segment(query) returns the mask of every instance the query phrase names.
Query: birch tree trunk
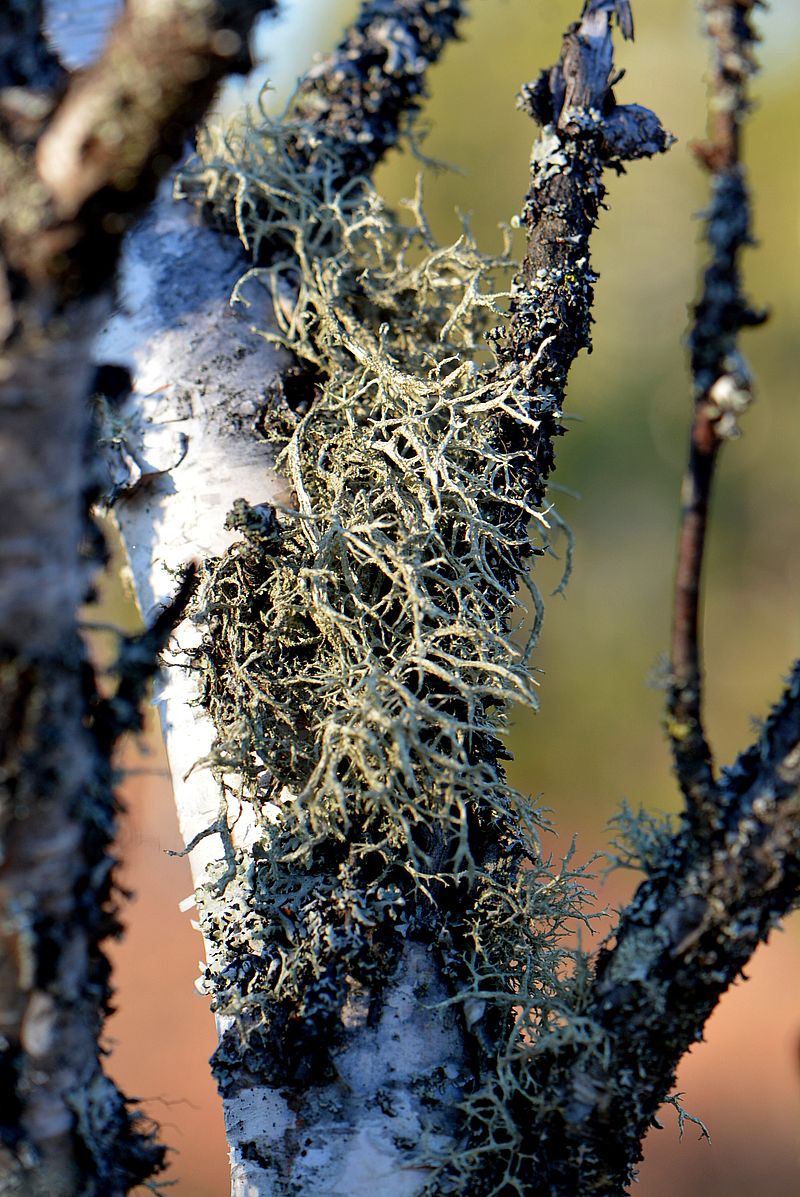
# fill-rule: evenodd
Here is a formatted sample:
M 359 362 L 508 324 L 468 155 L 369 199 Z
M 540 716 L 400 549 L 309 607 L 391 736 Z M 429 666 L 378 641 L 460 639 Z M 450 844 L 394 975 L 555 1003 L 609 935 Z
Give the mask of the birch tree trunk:
M 274 511 L 300 506 L 303 519 L 327 521 L 302 492 L 302 462 L 293 469 L 291 484 L 281 476 L 262 431 L 285 419 L 285 380 L 294 362 L 264 339 L 281 336 L 274 311 L 276 275 L 256 271 L 232 307 L 229 302 L 243 269 L 238 242 L 201 224 L 193 212 L 164 193 L 127 241 L 120 280 L 119 310 L 97 343 L 98 364 L 127 367 L 134 381 L 132 395 L 111 418 L 115 507 L 142 611 L 148 619 L 168 598 L 187 559 L 218 559 L 232 549 L 241 527 L 227 512 L 260 512 L 265 527 L 276 527 Z M 247 1004 L 230 998 L 218 1018 L 222 1047 L 216 1065 L 231 1152 L 234 1193 L 422 1194 L 434 1177 L 470 1154 L 460 1107 L 475 1086 L 475 1037 L 488 1005 L 478 984 L 455 997 L 435 941 L 444 932 L 427 929 L 420 915 L 420 931 L 404 933 L 378 986 L 347 974 L 335 1002 L 333 1044 L 283 1064 L 259 1057 L 237 1023 L 247 1018 Z M 181 827 L 192 860 L 212 986 L 240 967 L 218 928 L 248 917 L 247 898 L 231 899 L 232 882 L 247 892 L 267 821 L 280 820 L 299 798 L 287 785 L 265 805 L 213 752 L 223 733 L 204 708 L 204 678 L 195 666 L 202 631 L 189 619 L 176 630 L 176 650 L 157 693 Z M 553 164 L 567 165 L 562 139 L 550 130 L 537 151 L 533 193 L 539 205 L 568 205 L 563 218 L 538 233 L 538 258 L 516 284 L 501 394 L 542 389 L 542 416 L 534 422 L 509 397 L 507 438 L 542 429 L 539 469 L 528 488 L 540 499 L 566 371 L 587 338 L 591 291 L 587 247 L 601 189 L 602 162 L 580 153 L 554 184 Z M 334 66 L 326 62 L 301 83 L 298 104 L 314 114 L 314 124 L 295 126 L 290 153 L 314 163 L 314 137 L 337 148 L 326 177 L 341 186 L 344 163 L 363 170 L 377 154 L 363 149 L 361 95 L 336 95 Z M 578 55 L 564 76 L 575 93 L 565 110 L 580 128 L 607 87 L 612 63 L 609 16 L 603 4 L 580 27 L 596 58 Z M 636 157 L 656 152 L 667 144 L 655 118 L 644 109 L 621 109 L 602 131 L 611 156 Z M 561 286 L 564 233 L 576 243 L 567 253 L 581 293 L 573 318 L 539 334 L 531 328 L 530 292 L 538 286 L 541 328 Z M 405 34 L 367 6 L 361 27 L 344 38 L 341 52 L 351 61 L 364 28 L 385 47 Z M 291 310 L 306 279 L 278 280 L 278 308 Z M 438 869 L 431 867 L 429 885 L 447 876 L 450 828 L 441 828 Z M 256 190 L 245 201 L 239 235 L 248 241 L 248 220 L 261 201 Z M 257 995 L 263 956 L 251 954 L 250 1010 Z M 376 122 L 378 151 L 392 142 L 394 123 Z M 256 265 L 278 252 L 255 237 Z M 214 919 L 202 916 L 220 897 L 228 910 Z M 492 1093 L 488 1120 L 505 1118 Z M 364 922 L 370 923 L 370 897 L 361 893 Z M 528 546 L 524 522 L 512 544 Z M 477 1152 L 491 1151 L 491 1132 Z M 502 669 L 513 677 L 513 653 Z M 525 497 L 524 519 L 535 513 Z M 508 598 L 498 590 L 501 615 Z M 408 4 L 405 15 L 426 9 Z
M 257 283 L 246 292 L 252 306 L 243 314 L 228 302 L 242 271 L 241 247 L 234 239 L 204 227 L 189 205 L 176 203 L 166 190 L 127 240 L 120 274 L 119 309 L 96 343 L 97 361 L 129 367 L 135 390 L 115 419 L 119 438 L 114 447 L 122 491 L 114 506 L 142 613 L 148 622 L 173 596 L 176 574 L 191 560 L 221 555 L 237 534 L 225 529 L 224 516 L 241 499 L 254 507 L 291 504 L 287 482 L 275 468 L 274 453 L 254 431 L 255 419 L 272 420 L 269 404 L 289 359 L 250 330 L 250 321 L 268 328 L 273 319 L 267 295 Z M 434 1008 L 448 996 L 425 949 L 411 944 L 386 991 L 378 1024 L 369 1021 L 370 994 L 357 985 L 342 1015 L 347 1044 L 337 1056 L 337 1081 L 314 1086 L 301 1106 L 289 1099 L 282 1086 L 257 1085 L 247 1077 L 223 1101 L 235 1194 L 302 1192 L 407 1195 L 420 1191 L 427 1174 L 407 1161 L 422 1140 L 445 1155 L 452 1147 L 459 1079 L 464 1069 L 464 1049 L 452 1011 Z M 202 704 L 197 676 L 186 666 L 181 650 L 197 642 L 189 618 L 176 629 L 174 653 L 158 687 L 156 701 L 162 722 L 181 829 L 199 892 L 210 883 L 207 866 L 251 849 L 255 822 L 252 806 L 238 796 L 236 779 L 215 777 L 207 760 L 217 732 Z M 439 1108 L 418 1082 L 438 1073 L 442 1076 Z M 206 941 L 211 967 L 225 969 L 224 946 Z

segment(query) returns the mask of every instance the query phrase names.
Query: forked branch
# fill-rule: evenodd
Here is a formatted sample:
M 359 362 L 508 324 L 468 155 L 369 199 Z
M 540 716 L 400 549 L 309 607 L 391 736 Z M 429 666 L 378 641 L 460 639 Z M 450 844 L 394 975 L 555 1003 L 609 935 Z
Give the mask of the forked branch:
M 548 1092 L 552 1111 L 535 1129 L 546 1145 L 540 1192 L 565 1196 L 580 1191 L 615 1197 L 633 1180 L 643 1138 L 674 1083 L 679 1061 L 701 1032 L 719 997 L 736 978 L 775 923 L 794 907 L 800 895 L 800 665 L 795 665 L 784 692 L 755 743 L 716 781 L 702 725 L 700 699 L 699 582 L 714 463 L 721 444 L 736 432 L 736 419 L 752 399 L 750 377 L 737 349 L 738 330 L 759 321 L 741 295 L 738 254 L 750 241 L 748 201 L 739 154 L 741 122 L 747 108 L 745 86 L 752 69 L 752 0 L 724 0 L 704 5 L 717 57 L 712 93 L 712 141 L 697 151 L 713 172 L 713 196 L 707 235 L 713 251 L 690 339 L 696 394 L 689 472 L 685 484 L 673 645 L 673 684 L 668 705 L 677 773 L 689 807 L 678 832 L 638 833 L 637 850 L 646 879 L 622 915 L 613 945 L 601 953 L 582 1014 L 599 1035 L 584 1045 L 568 1040 L 555 1049 L 544 1040 L 532 1053 L 532 1075 Z

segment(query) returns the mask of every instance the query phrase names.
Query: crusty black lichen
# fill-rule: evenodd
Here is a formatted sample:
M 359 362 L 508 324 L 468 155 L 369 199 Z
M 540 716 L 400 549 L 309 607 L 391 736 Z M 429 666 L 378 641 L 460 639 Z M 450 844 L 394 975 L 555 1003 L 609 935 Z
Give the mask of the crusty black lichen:
M 321 60 L 300 81 L 290 109 L 298 119 L 293 151 L 301 163 L 314 164 L 317 147 L 336 145 L 340 164 L 339 182 L 368 173 L 400 136 L 406 119 L 415 113 L 425 92 L 426 69 L 438 60 L 447 42 L 457 36 L 458 24 L 465 12 L 461 0 L 396 0 L 388 6 L 384 0 L 366 0 L 335 51 Z

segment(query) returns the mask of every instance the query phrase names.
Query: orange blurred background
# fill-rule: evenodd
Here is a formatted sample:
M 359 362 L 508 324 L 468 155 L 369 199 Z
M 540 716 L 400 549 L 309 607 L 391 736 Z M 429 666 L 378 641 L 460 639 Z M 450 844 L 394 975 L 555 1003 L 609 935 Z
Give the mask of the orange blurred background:
M 680 140 L 668 155 L 609 182 L 610 206 L 598 230 L 594 260 L 599 272 L 594 354 L 580 358 L 569 386 L 569 411 L 580 418 L 560 446 L 557 483 L 583 496 L 554 495 L 577 537 L 575 569 L 565 600 L 551 597 L 534 665 L 542 671 L 540 714 L 519 713 L 512 738 L 514 783 L 554 809 L 557 855 L 576 831 L 582 859 L 608 845 L 608 821 L 623 798 L 657 811 L 678 809 L 660 722 L 663 694 L 651 684 L 667 644 L 678 486 L 684 455 L 690 391 L 682 342 L 702 256 L 695 215 L 706 203 L 706 182 L 686 146 L 705 131 L 705 51 L 693 0 L 665 0 L 638 10 L 637 42 L 619 55 L 628 72 L 618 98 L 653 106 Z M 745 419 L 745 437 L 724 452 L 712 529 L 707 600 L 708 719 L 719 760 L 728 761 L 752 736 L 751 718 L 764 715 L 800 645 L 800 470 L 800 420 L 797 412 L 800 330 L 800 14 L 791 0 L 779 0 L 758 20 L 766 36 L 747 148 L 760 246 L 747 257 L 747 284 L 754 303 L 772 307 L 771 322 L 744 342 L 757 377 L 759 401 Z M 177 905 L 191 890 L 188 865 L 164 852 L 180 846 L 159 737 L 152 726 L 141 744 L 126 750 L 128 814 L 121 829 L 122 883 L 137 895 L 125 911 L 129 934 L 113 951 L 118 1011 L 108 1024 L 112 1071 L 127 1093 L 139 1096 L 174 1151 L 170 1176 L 176 1197 L 222 1197 L 229 1189 L 222 1121 L 206 1062 L 215 1040 L 206 1001 L 192 990 L 203 943 Z M 674 1109 L 663 1110 L 664 1130 L 651 1132 L 637 1190 L 644 1197 L 784 1197 L 800 1191 L 800 916 L 794 915 L 752 962 L 748 979 L 727 994 L 677 1079 L 687 1109 L 707 1123 L 713 1143 L 700 1142 L 692 1124 L 679 1142 Z M 519 209 L 533 127 L 514 107 L 515 90 L 557 57 L 561 32 L 581 6 L 574 0 L 476 0 L 461 43 L 450 47 L 432 75 L 426 153 L 455 163 L 467 173 L 429 174 L 426 187 L 428 215 L 440 237 L 454 239 L 460 230 L 454 207 L 471 212 L 472 227 L 486 246 L 498 246 L 497 224 Z M 330 46 L 356 4 L 295 0 L 283 25 L 265 26 L 260 40 L 282 96 L 314 52 Z M 411 193 L 418 161 L 396 153 L 379 172 L 378 185 L 395 201 Z M 129 626 L 135 615 L 112 579 L 103 614 Z M 612 874 L 599 902 L 621 903 L 635 881 L 629 875 Z M 556 585 L 560 562 L 544 562 L 538 580 L 545 594 Z

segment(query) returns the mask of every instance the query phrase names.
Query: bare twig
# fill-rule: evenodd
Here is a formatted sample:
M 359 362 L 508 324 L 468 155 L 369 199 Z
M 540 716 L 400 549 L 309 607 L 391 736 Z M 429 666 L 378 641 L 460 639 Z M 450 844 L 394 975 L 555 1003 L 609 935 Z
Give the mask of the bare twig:
M 695 394 L 688 466 L 682 485 L 682 511 L 678 546 L 671 651 L 671 681 L 667 709 L 667 727 L 672 746 L 676 773 L 691 814 L 700 823 L 711 820 L 718 797 L 712 755 L 702 721 L 701 583 L 705 541 L 716 460 L 722 443 L 737 433 L 737 418 L 752 400 L 751 378 L 737 347 L 739 329 L 761 322 L 763 315 L 753 312 L 741 292 L 739 254 L 751 241 L 749 199 L 740 154 L 742 122 L 748 110 L 747 83 L 755 68 L 751 47 L 756 38 L 749 19 L 759 0 L 707 0 L 705 7 L 708 31 L 715 45 L 715 62 L 711 85 L 710 142 L 694 147 L 698 157 L 712 173 L 712 201 L 707 217 L 707 239 L 711 248 L 711 261 L 706 271 L 702 295 L 695 309 L 690 342 Z

